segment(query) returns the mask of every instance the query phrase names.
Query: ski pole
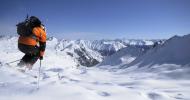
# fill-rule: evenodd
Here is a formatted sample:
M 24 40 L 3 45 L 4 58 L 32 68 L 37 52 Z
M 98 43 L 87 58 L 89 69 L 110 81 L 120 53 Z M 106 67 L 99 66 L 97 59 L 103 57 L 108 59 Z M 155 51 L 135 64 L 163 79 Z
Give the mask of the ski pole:
M 40 64 L 38 76 L 38 80 L 37 89 L 39 89 L 40 79 L 41 67 L 41 61 L 40 59 Z
M 6 63 L 4 64 L 9 64 L 22 60 L 20 59 Z

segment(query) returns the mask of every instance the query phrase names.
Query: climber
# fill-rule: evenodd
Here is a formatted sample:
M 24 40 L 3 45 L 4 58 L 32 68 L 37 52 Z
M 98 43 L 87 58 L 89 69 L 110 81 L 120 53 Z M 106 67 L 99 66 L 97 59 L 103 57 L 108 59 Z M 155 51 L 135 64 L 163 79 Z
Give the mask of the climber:
M 18 44 L 18 48 L 21 52 L 25 54 L 17 65 L 20 67 L 24 67 L 25 65 L 28 69 L 32 69 L 33 65 L 35 64 L 38 59 L 43 60 L 43 56 L 45 51 L 46 45 L 46 32 L 44 27 L 41 22 L 37 17 L 33 16 L 32 15 L 29 19 L 28 16 L 25 21 L 18 24 L 17 25 L 17 32 L 19 35 Z

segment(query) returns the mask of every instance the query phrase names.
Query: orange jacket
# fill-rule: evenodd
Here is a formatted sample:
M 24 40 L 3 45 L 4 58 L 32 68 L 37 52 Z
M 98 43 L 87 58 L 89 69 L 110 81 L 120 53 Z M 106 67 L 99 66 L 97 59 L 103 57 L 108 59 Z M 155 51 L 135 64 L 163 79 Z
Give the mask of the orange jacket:
M 27 45 L 35 46 L 38 45 L 39 42 L 40 47 L 44 44 L 46 44 L 46 34 L 45 30 L 41 27 L 35 27 L 34 29 L 33 27 L 32 33 L 34 34 L 28 37 L 26 37 L 20 36 L 18 42 L 19 43 Z M 44 55 L 45 47 L 44 48 L 40 50 L 40 56 L 43 56 Z

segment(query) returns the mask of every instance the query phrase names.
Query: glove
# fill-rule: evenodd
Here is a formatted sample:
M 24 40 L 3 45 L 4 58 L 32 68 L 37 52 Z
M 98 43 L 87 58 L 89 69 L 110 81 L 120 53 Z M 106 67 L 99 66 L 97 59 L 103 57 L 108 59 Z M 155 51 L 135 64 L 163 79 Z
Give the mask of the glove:
M 43 56 L 40 56 L 39 59 L 42 60 L 43 60 Z

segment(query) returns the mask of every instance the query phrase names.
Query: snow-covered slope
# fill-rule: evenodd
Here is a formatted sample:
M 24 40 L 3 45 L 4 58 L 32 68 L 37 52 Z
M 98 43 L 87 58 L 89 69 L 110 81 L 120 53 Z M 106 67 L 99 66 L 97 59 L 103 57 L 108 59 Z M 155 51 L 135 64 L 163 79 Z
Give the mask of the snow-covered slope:
M 136 73 L 143 72 L 147 72 L 154 73 L 161 77 L 168 77 L 174 79 L 189 79 L 190 77 L 190 73 L 189 75 L 190 69 L 190 44 L 189 46 L 190 40 L 190 33 L 189 35 L 179 36 L 175 36 L 169 39 L 164 43 L 160 45 L 155 46 L 154 48 L 149 50 L 148 52 L 143 55 L 139 57 L 129 64 L 124 65 L 121 67 L 119 68 L 125 68 L 125 71 L 129 72 L 133 71 Z
M 189 46 L 190 40 L 190 35 L 186 35 L 181 37 L 179 36 L 175 36 L 166 41 L 164 44 L 160 45 L 157 46 L 149 51 L 144 55 L 140 57 L 134 61 L 130 64 L 128 66 L 138 65 L 139 67 L 148 66 L 150 67 L 154 65 L 170 64 L 183 65 L 181 66 L 189 65 L 190 63 L 190 44 Z
M 72 52 L 77 57 L 78 54 L 73 52 L 76 50 L 85 51 L 82 53 L 87 57 L 91 55 L 86 56 L 88 52 L 92 52 L 97 53 L 98 51 L 90 50 L 86 50 L 90 47 L 81 46 L 74 43 L 73 44 L 69 41 L 58 40 L 55 38 L 49 38 L 47 42 L 47 47 L 45 56 L 42 62 L 41 72 L 39 77 L 38 75 L 39 61 L 35 64 L 32 70 L 26 70 L 26 73 L 22 73 L 16 70 L 16 63 L 12 63 L 10 68 L 3 63 L 19 59 L 24 55 L 17 50 L 17 37 L 4 37 L 0 39 L 0 98 L 2 100 L 64 100 L 125 100 L 126 98 L 134 100 L 190 100 L 190 95 L 189 97 L 190 89 L 190 84 L 189 77 L 187 77 L 182 80 L 177 80 L 163 76 L 159 74 L 141 71 L 139 72 L 135 71 L 126 73 L 126 69 L 121 69 L 116 71 L 100 69 L 96 67 L 81 67 L 83 66 L 76 67 L 79 63 L 71 56 L 66 52 Z M 125 54 L 125 50 L 131 52 L 131 56 L 138 56 L 134 51 L 141 52 L 141 48 L 135 49 L 136 46 L 129 48 L 124 48 L 118 51 L 117 53 L 121 52 L 121 55 L 117 58 L 123 58 L 122 53 L 123 51 Z M 39 89 L 37 89 L 38 80 L 39 78 Z M 32 77 L 33 75 L 38 76 L 37 78 Z M 60 43 L 66 43 L 63 45 Z M 190 73 L 185 73 L 188 75 Z M 92 55 L 93 57 L 97 56 Z M 178 74 L 175 76 L 179 76 Z
M 57 45 L 59 42 L 60 41 L 56 38 L 54 37 L 50 37 L 48 38 L 47 39 L 47 45 L 48 45 L 46 49 L 56 50 Z
M 103 58 L 101 54 L 100 56 L 100 53 L 93 50 L 87 47 L 85 46 L 87 45 L 82 45 L 78 43 L 75 42 L 77 41 L 67 41 L 63 40 L 59 42 L 56 46 L 56 50 L 60 52 L 58 53 L 66 53 L 79 63 L 81 65 L 86 66 L 88 67 L 93 66 L 97 64 L 102 61 Z
M 74 61 L 74 59 L 68 55 L 67 54 L 67 53 L 62 52 L 61 54 L 56 51 L 55 48 L 57 44 L 57 40 L 55 39 L 51 40 L 53 41 L 47 41 L 47 48 L 45 52 L 46 52 L 44 56 L 44 63 L 48 63 L 46 67 L 52 66 L 50 65 L 52 64 L 49 64 L 54 62 L 55 67 L 56 66 L 60 66 L 58 65 L 63 64 L 66 66 L 76 66 L 78 63 Z M 14 37 L 6 36 L 7 37 L 2 37 L 0 40 L 0 53 L 2 57 L 0 57 L 0 62 L 9 62 L 20 59 L 22 58 L 24 54 L 18 50 L 17 41 L 18 41 L 18 37 Z M 57 59 L 61 59 L 62 60 L 58 60 L 55 64 L 55 62 L 53 61 Z
M 152 45 L 156 42 L 161 41 L 159 40 L 147 40 L 133 39 L 124 39 L 121 41 L 128 45 Z M 160 40 L 163 41 L 165 40 Z
M 129 46 L 123 49 L 121 49 L 113 55 L 109 56 L 101 63 L 98 66 L 102 68 L 106 68 L 112 70 L 118 70 L 124 69 L 128 72 L 134 71 L 137 73 L 146 71 L 151 72 L 153 72 L 165 77 L 165 76 L 176 79 L 190 78 L 189 71 L 190 73 L 190 44 L 189 46 L 190 40 L 190 33 L 189 35 L 181 36 L 175 36 L 169 39 L 163 43 L 162 41 L 159 41 L 149 48 L 145 49 L 144 53 L 143 50 L 144 50 L 142 47 L 138 48 L 133 48 L 139 46 Z
M 110 72 L 106 70 L 102 70 L 95 68 L 78 68 L 78 69 L 70 67 L 64 67 L 64 65 L 59 65 L 63 67 L 57 67 L 50 64 L 52 67 L 47 69 L 44 64 L 41 71 L 40 84 L 38 90 L 37 87 L 38 79 L 28 76 L 31 74 L 37 74 L 38 72 L 37 67 L 30 71 L 27 71 L 27 74 L 23 74 L 5 66 L 1 66 L 0 73 L 0 98 L 3 100 L 64 100 L 62 99 L 70 100 L 102 100 L 124 100 L 128 98 L 135 100 L 182 100 L 189 100 L 190 98 L 189 94 L 190 90 L 189 86 L 190 84 L 189 80 L 185 80 L 179 81 L 168 79 L 159 79 L 159 77 L 149 73 L 131 73 L 125 74 L 118 72 Z M 62 59 L 56 59 L 55 62 L 56 62 Z
M 122 49 L 121 49 L 112 55 L 107 57 L 99 64 L 97 65 L 100 66 L 117 66 L 125 64 L 129 64 L 130 63 L 140 56 L 144 54 L 145 52 L 151 48 L 150 46 L 142 45 L 130 45 L 126 47 Z
M 86 44 L 88 47 L 96 51 L 100 52 L 102 56 L 108 56 L 113 54 L 118 51 L 118 50 L 123 48 L 127 46 L 123 44 L 125 43 L 119 41 L 113 40 L 93 40 L 95 41 L 91 41 L 91 43 Z

